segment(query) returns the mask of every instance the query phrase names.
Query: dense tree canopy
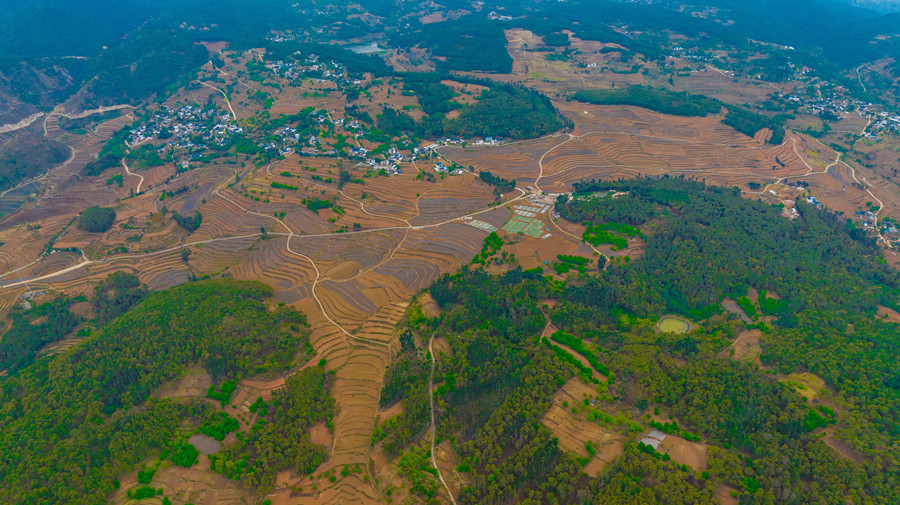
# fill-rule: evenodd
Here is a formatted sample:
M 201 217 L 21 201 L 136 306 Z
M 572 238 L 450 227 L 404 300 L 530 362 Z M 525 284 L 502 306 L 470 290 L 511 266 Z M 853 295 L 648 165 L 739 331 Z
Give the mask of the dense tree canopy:
M 380 130 L 393 136 L 399 136 L 405 131 L 413 132 L 416 136 L 431 138 L 454 136 L 470 137 L 475 136 L 487 137 L 532 138 L 550 133 L 568 125 L 568 120 L 563 119 L 547 97 L 535 91 L 522 87 L 479 79 L 442 75 L 406 74 L 404 82 L 409 79 L 408 88 L 415 93 L 425 112 L 431 113 L 417 122 L 408 114 L 387 107 L 377 119 L 377 125 Z M 450 99 L 455 96 L 447 85 L 439 83 L 443 79 L 450 79 L 463 83 L 469 83 L 488 87 L 479 94 L 477 103 L 462 105 Z M 458 117 L 451 119 L 444 113 L 458 109 Z
M 573 96 L 574 100 L 601 105 L 630 105 L 642 107 L 662 113 L 683 116 L 705 116 L 709 113 L 718 113 L 723 105 L 717 100 L 700 95 L 695 95 L 682 92 L 674 92 L 649 86 L 636 85 L 616 89 L 602 90 L 579 90 Z
M 309 429 L 319 421 L 325 421 L 330 425 L 332 419 L 334 400 L 328 393 L 330 378 L 322 366 L 306 368 L 286 380 L 286 388 L 275 393 L 265 413 L 244 436 L 211 459 L 212 469 L 231 478 L 239 479 L 247 486 L 264 493 L 272 490 L 278 471 L 289 470 L 298 475 L 310 474 L 327 458 L 328 450 L 310 442 Z
M 5 189 L 13 186 L 21 181 L 41 174 L 66 160 L 70 151 L 62 144 L 52 139 L 43 136 L 38 132 L 30 128 L 13 134 L 0 135 L 0 189 Z
M 288 367 L 306 336 L 303 315 L 287 309 L 269 310 L 271 291 L 260 284 L 225 280 L 217 280 L 186 284 L 149 297 L 90 336 L 70 351 L 38 362 L 15 375 L 0 380 L 0 402 L 4 420 L 0 428 L 0 501 L 19 504 L 102 503 L 114 488 L 114 480 L 144 458 L 171 443 L 178 427 L 186 420 L 197 423 L 211 415 L 210 404 L 147 399 L 152 391 L 164 382 L 178 377 L 189 365 L 203 365 L 216 382 Z
M 432 331 L 448 340 L 450 352 L 440 357 L 436 374 L 439 435 L 451 440 L 470 483 L 458 497 L 461 503 L 719 503 L 714 494 L 721 484 L 731 487 L 743 504 L 863 502 L 896 503 L 900 456 L 894 442 L 900 428 L 896 326 L 874 318 L 876 304 L 897 307 L 900 279 L 895 271 L 878 260 L 879 250 L 869 238 L 849 230 L 837 215 L 801 204 L 799 220 L 786 220 L 780 208 L 741 198 L 739 191 L 688 180 L 663 178 L 625 181 L 589 181 L 577 185 L 574 199 L 561 198 L 556 207 L 567 219 L 599 225 L 622 224 L 638 227 L 647 243 L 646 255 L 632 262 L 614 261 L 601 273 L 578 273 L 561 282 L 515 266 L 498 276 L 473 267 L 440 278 L 428 290 L 443 312 L 414 333 L 423 338 Z M 562 449 L 539 422 L 557 388 L 586 367 L 568 353 L 577 352 L 609 380 L 597 384 L 597 402 L 571 410 L 625 436 L 624 452 L 597 478 L 589 478 L 580 468 L 587 462 Z M 651 427 L 708 444 L 709 467 L 701 473 L 635 441 Z M 731 358 L 726 350 L 738 334 L 759 330 L 762 362 L 771 372 Z M 829 390 L 807 401 L 787 374 L 808 371 L 824 379 Z M 657 317 L 675 311 L 697 322 L 687 334 L 659 333 Z M 422 384 L 428 376 L 407 366 L 389 371 L 387 384 Z M 726 313 L 720 303 L 730 296 L 758 317 L 748 324 Z M 537 338 L 548 319 L 564 331 L 551 336 L 567 347 L 537 345 Z M 859 459 L 853 463 L 823 441 L 826 432 L 847 444 Z M 651 409 L 670 413 L 673 423 L 661 424 L 644 415 Z M 746 298 L 751 287 L 760 291 L 758 303 Z
M 10 326 L 0 341 L 0 369 L 6 370 L 8 374 L 12 374 L 31 363 L 36 357 L 39 350 L 45 345 L 59 340 L 75 328 L 78 323 L 79 318 L 69 311 L 73 300 L 63 297 L 59 297 L 26 310 L 14 309 L 9 315 Z
M 505 73 L 511 72 L 513 62 L 506 48 L 507 41 L 503 30 L 505 26 L 480 17 L 472 16 L 426 25 L 419 30 L 401 32 L 393 38 L 392 42 L 402 47 L 420 46 L 429 50 L 442 59 L 438 62 L 439 70 L 446 71 L 452 70 L 463 71 L 477 70 L 490 72 Z
M 109 208 L 94 206 L 85 210 L 78 219 L 78 228 L 91 233 L 101 233 L 107 231 L 115 221 L 116 213 L 113 208 Z

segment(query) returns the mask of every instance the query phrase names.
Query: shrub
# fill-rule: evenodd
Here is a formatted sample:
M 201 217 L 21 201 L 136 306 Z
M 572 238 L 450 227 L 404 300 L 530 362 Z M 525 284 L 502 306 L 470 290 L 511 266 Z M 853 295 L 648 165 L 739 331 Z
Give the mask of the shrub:
M 115 220 L 116 214 L 114 209 L 95 206 L 85 210 L 80 217 L 77 225 L 79 229 L 93 233 L 101 233 L 106 231 L 111 227 Z

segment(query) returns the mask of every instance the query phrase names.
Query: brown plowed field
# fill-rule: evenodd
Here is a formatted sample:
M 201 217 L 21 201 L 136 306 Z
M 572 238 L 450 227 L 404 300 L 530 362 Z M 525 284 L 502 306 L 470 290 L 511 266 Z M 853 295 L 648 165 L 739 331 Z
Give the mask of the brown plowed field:
M 476 173 L 417 180 L 420 171 L 432 173 L 433 160 L 402 164 L 402 175 L 367 177 L 367 166 L 335 158 L 290 156 L 267 167 L 236 169 L 244 158 L 230 158 L 183 173 L 158 188 L 175 170 L 171 165 L 142 171 L 144 194 L 130 196 L 138 178 L 128 175 L 122 188 L 105 184 L 110 175 L 124 173 L 120 166 L 96 177 L 77 178 L 82 167 L 96 156 L 105 140 L 130 120 L 125 116 L 93 126 L 87 136 L 63 133 L 56 115 L 47 120 L 48 134 L 73 147 L 72 159 L 49 172 L 39 196 L 0 221 L 0 314 L 16 304 L 29 279 L 28 288 L 87 295 L 98 281 L 115 271 L 132 272 L 154 290 L 185 282 L 193 275 L 224 275 L 260 281 L 273 288 L 275 300 L 307 314 L 316 363 L 323 359 L 335 376 L 333 393 L 337 401 L 333 434 L 317 429 L 316 439 L 328 446 L 332 457 L 303 481 L 286 473 L 279 476 L 277 490 L 266 498 L 275 503 L 386 503 L 370 472 L 372 430 L 379 415 L 378 406 L 384 371 L 397 345 L 397 326 L 413 297 L 441 275 L 468 264 L 488 233 L 461 217 L 480 211 L 471 218 L 501 228 L 513 212 L 505 203 L 491 209 L 494 188 L 481 182 L 476 174 L 483 170 L 518 181 L 518 187 L 562 193 L 582 179 L 684 175 L 727 186 L 739 185 L 748 197 L 779 201 L 803 196 L 784 184 L 803 179 L 813 194 L 829 207 L 850 213 L 873 198 L 856 186 L 850 167 L 836 161 L 837 153 L 811 139 L 789 133 L 787 142 L 776 146 L 765 144 L 766 131 L 751 139 L 720 123 L 720 117 L 688 118 L 663 115 L 635 107 L 590 105 L 564 101 L 556 92 L 601 85 L 595 71 L 573 74 L 573 62 L 547 62 L 541 53 L 523 52 L 524 44 L 540 44 L 540 39 L 525 31 L 507 33 L 517 68 L 535 75 L 492 76 L 502 81 L 529 81 L 555 98 L 555 104 L 574 124 L 574 129 L 540 138 L 494 146 L 444 146 L 438 153 Z M 588 440 L 598 449 L 583 470 L 596 476 L 623 451 L 623 439 L 570 409 L 595 390 L 573 379 L 557 394 L 542 423 L 558 437 L 563 448 L 585 458 Z M 552 239 L 502 234 L 525 268 L 540 267 L 560 254 L 576 254 L 596 260 L 598 254 L 580 242 L 581 226 L 538 216 Z M 182 475 L 170 468 L 158 474 L 168 495 L 199 504 L 254 502 L 242 489 L 205 469 L 204 462 Z M 338 91 L 307 97 L 333 85 L 308 82 L 294 88 L 277 78 L 286 91 L 277 93 L 271 116 L 297 112 L 308 106 L 340 112 L 346 101 Z M 117 223 L 105 234 L 88 234 L 69 227 L 55 245 L 83 249 L 90 263 L 75 253 L 58 253 L 39 259 L 46 243 L 87 207 L 98 204 L 117 207 Z M 372 91 L 374 101 L 358 100 L 359 106 L 375 115 L 387 104 L 418 117 L 416 98 L 403 96 L 398 86 L 385 83 Z M 243 381 L 236 395 L 237 410 L 283 386 L 284 376 L 263 382 Z M 621 70 L 631 66 L 616 53 L 596 54 L 605 44 L 572 39 L 573 46 L 602 65 Z M 698 445 L 669 436 L 671 457 L 699 469 L 706 466 Z M 220 73 L 226 83 L 235 83 L 233 106 L 240 117 L 248 117 L 261 107 L 245 94 L 255 86 Z M 172 384 L 161 395 L 201 396 L 207 380 L 198 374 Z M 732 346 L 736 359 L 758 359 L 759 333 L 745 332 Z M 190 234 L 160 212 L 162 206 L 187 214 L 200 211 L 204 221 Z M 443 445 L 438 451 L 439 466 L 457 492 L 463 483 L 454 471 L 454 455 Z M 196 84 L 183 94 L 202 103 L 221 94 Z M 890 188 L 874 177 L 870 189 L 890 207 L 895 199 Z M 677 80 L 714 87 L 728 83 L 710 73 Z M 625 251 L 598 250 L 610 256 L 640 257 L 644 244 L 635 239 Z M 309 210 L 302 201 L 312 197 L 331 200 L 340 209 Z M 337 187 L 338 170 L 343 167 L 362 182 Z M 616 74 L 616 83 L 645 82 L 643 74 Z M 344 465 L 358 465 L 364 470 L 340 476 Z M 161 200 L 159 195 L 185 187 L 187 192 Z M 272 188 L 273 181 L 298 187 L 296 191 Z M 747 183 L 764 184 L 764 190 L 753 194 Z M 241 171 L 240 181 L 230 188 L 234 170 Z M 377 475 L 392 462 L 375 463 Z M 504 196 L 504 202 L 519 197 L 519 191 Z M 391 483 L 400 477 L 384 469 Z M 477 92 L 457 99 L 471 102 Z M 185 262 L 180 247 L 190 250 Z M 332 484 L 324 472 L 337 476 Z
M 686 465 L 698 471 L 706 470 L 708 465 L 708 453 L 707 446 L 699 443 L 691 442 L 687 441 L 683 438 L 671 435 L 667 435 L 660 446 L 661 451 L 669 454 L 673 461 Z
M 624 450 L 624 442 L 621 435 L 610 431 L 584 418 L 583 414 L 571 412 L 573 408 L 581 403 L 586 396 L 596 395 L 596 390 L 579 379 L 573 377 L 554 396 L 552 406 L 541 420 L 541 424 L 550 430 L 553 435 L 558 438 L 561 447 L 581 457 L 589 457 L 586 446 L 589 442 L 598 449 L 583 470 L 592 476 L 596 476 Z
M 563 135 L 513 143 L 513 144 L 493 146 L 447 146 L 439 149 L 440 153 L 465 167 L 474 166 L 477 172 L 487 170 L 500 177 L 514 179 L 534 179 L 539 173 L 538 161 L 544 153 L 555 145 L 565 140 L 567 136 Z

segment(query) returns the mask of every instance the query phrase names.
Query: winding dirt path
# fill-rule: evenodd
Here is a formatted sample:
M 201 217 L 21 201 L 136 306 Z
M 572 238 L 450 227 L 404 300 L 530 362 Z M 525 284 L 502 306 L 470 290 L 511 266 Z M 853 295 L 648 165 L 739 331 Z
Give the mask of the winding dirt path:
M 347 337 L 356 340 L 364 341 L 371 344 L 375 344 L 390 347 L 387 343 L 376 341 L 355 336 L 349 332 L 329 315 L 316 292 L 316 287 L 321 278 L 321 273 L 313 259 L 306 255 L 293 250 L 291 247 L 291 241 L 296 235 L 292 229 L 279 218 L 251 211 L 223 194 L 219 191 L 233 179 L 229 178 L 217 187 L 214 194 L 234 205 L 248 214 L 266 218 L 274 220 L 288 232 L 286 244 L 286 250 L 291 254 L 304 259 L 310 263 L 314 270 L 316 275 L 311 286 L 311 294 L 321 312 L 330 323 L 337 328 Z M 274 162 L 267 165 L 267 172 L 268 170 Z M 236 170 L 234 175 L 237 176 Z
M 353 198 L 342 191 L 342 189 L 329 186 L 312 181 L 308 181 L 304 180 L 304 182 L 322 188 L 330 190 L 335 190 L 336 188 L 337 193 L 359 205 L 362 212 L 370 216 L 386 219 L 400 221 L 411 227 L 412 226 L 407 219 L 391 216 L 373 213 L 367 210 L 363 201 Z M 271 168 L 272 165 L 279 162 L 273 162 L 267 166 L 266 171 L 268 175 L 275 176 L 276 174 L 272 173 Z
M 141 187 L 144 181 L 144 177 L 138 174 L 131 171 L 126 162 L 124 157 L 121 162 L 121 163 L 124 168 L 125 172 L 129 175 L 135 176 L 139 178 L 139 181 L 137 187 L 134 192 L 136 196 L 141 191 Z
M 845 162 L 842 163 L 850 170 L 851 175 L 855 182 L 864 188 L 867 194 L 877 202 L 879 207 L 873 214 L 876 217 L 873 223 L 873 228 L 880 241 L 887 247 L 893 249 L 892 244 L 887 240 L 884 237 L 879 230 L 879 225 L 878 214 L 883 210 L 884 206 L 883 202 L 876 196 L 872 192 L 869 188 L 871 185 L 863 177 L 864 185 L 857 177 L 855 169 Z
M 78 119 L 97 114 L 128 108 L 134 109 L 134 106 L 126 104 L 119 104 L 121 105 L 104 106 L 94 109 L 83 111 L 80 113 L 72 115 L 64 112 L 54 112 L 50 115 L 56 115 L 70 119 Z
M 447 484 L 437 463 L 435 453 L 435 441 L 436 431 L 434 405 L 433 378 L 436 360 L 432 346 L 435 334 L 432 334 L 429 340 L 428 351 L 431 358 L 431 364 L 428 387 L 430 404 L 431 426 L 431 446 L 430 451 L 432 464 L 437 471 L 440 480 L 446 490 L 452 504 L 456 505 L 455 499 Z
M 815 175 L 819 175 L 827 173 L 829 169 L 841 163 L 849 170 L 854 181 L 861 186 L 870 197 L 878 203 L 878 210 L 872 213 L 876 216 L 873 226 L 875 233 L 881 242 L 888 248 L 893 249 L 893 245 L 882 235 L 878 228 L 878 215 L 884 208 L 883 201 L 876 196 L 870 189 L 871 185 L 864 176 L 862 183 L 857 177 L 856 170 L 845 161 L 843 159 L 843 153 L 838 152 L 835 161 L 828 165 L 821 171 L 815 171 L 796 150 L 796 139 L 791 137 L 794 152 L 807 167 L 810 170 L 804 174 L 795 178 L 803 178 Z M 761 191 L 757 194 L 768 196 L 765 192 L 772 184 L 776 184 L 784 181 L 788 177 L 783 177 L 768 185 Z M 829 149 L 817 139 L 812 140 L 817 143 L 824 149 Z
M 535 180 L 534 185 L 538 191 L 542 191 L 539 185 L 540 180 L 543 178 L 543 174 L 544 170 L 543 165 L 544 158 L 550 153 L 557 148 L 577 138 L 581 138 L 584 136 L 576 137 L 571 134 L 567 134 L 569 138 L 547 150 L 541 157 L 538 162 L 539 166 L 539 172 L 538 176 Z
M 203 86 L 213 89 L 221 93 L 232 116 L 235 121 L 237 121 L 237 117 L 235 112 L 232 107 L 228 97 L 224 91 L 217 87 L 203 82 L 198 80 L 194 80 L 193 82 L 197 82 Z
M 862 87 L 864 92 L 867 93 L 867 88 L 863 82 L 861 77 L 860 70 L 862 67 L 863 69 L 864 64 L 856 68 L 855 71 L 859 83 Z
M 611 258 L 595 247 L 591 244 L 576 236 L 575 235 L 564 230 L 560 227 L 550 214 L 552 211 L 552 207 L 547 214 L 549 220 L 557 230 L 566 235 L 574 239 L 578 243 L 584 243 L 600 256 L 604 257 L 605 261 L 603 268 L 600 270 L 606 270 L 609 266 L 611 262 Z
M 757 192 L 746 192 L 750 194 L 756 194 L 764 196 L 771 197 L 767 192 L 772 185 L 782 183 L 790 178 L 800 179 L 812 176 L 825 174 L 833 167 L 841 162 L 842 153 L 838 153 L 835 161 L 828 165 L 822 171 L 816 171 L 799 153 L 796 148 L 796 139 L 792 137 L 788 140 L 792 142 L 792 148 L 795 154 L 807 168 L 808 172 L 799 176 L 781 177 L 763 187 L 761 191 Z

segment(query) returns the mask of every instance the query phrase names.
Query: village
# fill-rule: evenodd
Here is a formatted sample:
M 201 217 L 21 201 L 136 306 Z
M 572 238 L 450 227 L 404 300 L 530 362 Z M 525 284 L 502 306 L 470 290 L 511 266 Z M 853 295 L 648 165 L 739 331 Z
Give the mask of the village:
M 810 68 L 789 61 L 781 68 L 790 74 L 784 80 L 805 84 L 806 93 L 793 92 L 789 93 L 775 92 L 772 97 L 790 103 L 787 109 L 818 117 L 825 121 L 839 121 L 853 114 L 857 114 L 868 122 L 859 135 L 872 142 L 881 142 L 883 135 L 900 135 L 900 113 L 888 110 L 884 104 L 870 102 L 853 98 L 846 87 L 814 75 Z M 728 69 L 729 63 L 727 56 L 715 57 L 715 52 L 700 53 L 675 45 L 672 49 L 677 57 L 701 62 L 707 66 L 714 64 Z M 737 77 L 735 70 L 719 70 L 726 76 Z M 785 51 L 793 51 L 794 47 L 774 45 L 779 49 Z M 763 75 L 751 76 L 758 80 L 766 80 Z
M 251 150 L 267 153 L 270 158 L 284 157 L 294 153 L 301 156 L 345 157 L 358 162 L 359 167 L 367 166 L 370 170 L 385 175 L 397 175 L 403 172 L 399 165 L 439 157 L 436 150 L 441 146 L 456 145 L 495 146 L 507 141 L 502 137 L 492 137 L 468 139 L 457 138 L 442 138 L 432 141 L 417 141 L 406 135 L 399 140 L 378 144 L 365 138 L 373 132 L 358 120 L 348 117 L 333 118 L 332 114 L 324 110 L 308 110 L 309 128 L 285 126 L 269 131 L 261 129 L 262 134 L 245 127 L 245 121 L 236 120 L 228 113 L 211 104 L 203 108 L 196 105 L 163 106 L 152 113 L 144 123 L 130 130 L 126 140 L 127 147 L 134 149 L 151 144 L 160 159 L 169 160 L 186 170 L 192 162 L 206 162 L 213 152 L 226 150 L 238 145 L 246 152 L 248 143 L 253 144 Z M 444 160 L 439 160 L 432 166 L 436 174 L 459 175 L 463 173 L 462 167 L 452 165 Z M 343 139 L 353 139 L 355 146 Z

